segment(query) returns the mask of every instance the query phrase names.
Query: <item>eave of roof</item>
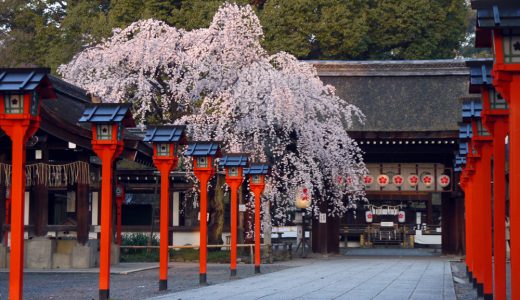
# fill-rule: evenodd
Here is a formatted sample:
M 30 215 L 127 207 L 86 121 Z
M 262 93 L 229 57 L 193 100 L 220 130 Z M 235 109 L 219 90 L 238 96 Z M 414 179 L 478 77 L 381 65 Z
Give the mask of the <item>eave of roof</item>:
M 469 71 L 465 64 L 465 60 L 461 59 L 446 59 L 444 60 L 410 60 L 404 61 L 400 60 L 390 61 L 340 61 L 332 60 L 322 61 L 316 60 L 300 61 L 303 63 L 310 63 L 317 69 L 318 75 L 323 77 L 330 76 L 413 76 L 452 76 L 469 75 Z

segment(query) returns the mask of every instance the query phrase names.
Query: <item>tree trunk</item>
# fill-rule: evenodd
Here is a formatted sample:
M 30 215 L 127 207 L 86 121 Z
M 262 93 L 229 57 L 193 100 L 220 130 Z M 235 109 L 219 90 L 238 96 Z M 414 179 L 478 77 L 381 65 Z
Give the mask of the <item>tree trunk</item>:
M 223 244 L 222 234 L 224 227 L 224 190 L 222 187 L 225 181 L 225 177 L 221 175 L 217 175 L 216 184 L 214 184 L 214 191 L 209 193 L 210 220 L 208 226 L 208 244 Z M 213 249 L 219 249 L 217 248 L 209 248 L 209 252 Z

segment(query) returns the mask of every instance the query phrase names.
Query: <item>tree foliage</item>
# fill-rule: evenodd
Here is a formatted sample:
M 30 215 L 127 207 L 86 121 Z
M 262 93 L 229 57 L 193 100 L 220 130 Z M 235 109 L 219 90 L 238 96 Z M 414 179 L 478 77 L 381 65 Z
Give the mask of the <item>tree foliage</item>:
M 455 57 L 465 39 L 468 9 L 464 0 L 284 0 L 235 0 L 239 5 L 252 4 L 259 16 L 265 33 L 262 45 L 270 54 L 282 51 L 290 53 L 301 59 L 430 59 Z M 14 66 L 26 64 L 54 67 L 69 60 L 79 51 L 112 35 L 112 29 L 125 27 L 138 20 L 152 18 L 163 21 L 169 25 L 190 30 L 209 26 L 213 16 L 224 0 L 34 0 L 0 0 L 0 63 L 4 66 Z
M 274 166 L 265 194 L 273 202 L 275 218 L 283 223 L 299 189 L 309 187 L 315 199 L 315 210 L 322 202 L 328 205 L 330 215 L 341 215 L 358 198 L 363 198 L 362 177 L 366 172 L 360 150 L 355 141 L 350 138 L 346 130 L 354 116 L 363 117 L 359 109 L 335 95 L 334 87 L 323 85 L 312 65 L 300 62 L 292 55 L 282 52 L 270 55 L 261 45 L 263 33 L 259 20 L 250 6 L 241 7 L 233 4 L 227 4 L 218 10 L 208 28 L 186 31 L 152 19 L 137 22 L 117 32 L 105 42 L 82 51 L 69 63 L 60 67 L 59 72 L 67 80 L 110 102 L 132 102 L 140 122 L 146 122 L 152 114 L 159 123 L 173 122 L 187 124 L 193 140 L 222 140 L 226 151 L 249 152 L 254 160 L 268 161 Z M 346 186 L 337 183 L 339 178 L 351 178 L 350 184 Z

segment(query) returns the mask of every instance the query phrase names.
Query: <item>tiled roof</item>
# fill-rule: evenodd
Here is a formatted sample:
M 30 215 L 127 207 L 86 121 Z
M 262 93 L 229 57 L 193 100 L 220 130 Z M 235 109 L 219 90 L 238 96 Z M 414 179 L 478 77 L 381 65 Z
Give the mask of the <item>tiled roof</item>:
M 188 145 L 188 148 L 184 153 L 185 156 L 220 156 L 220 146 L 219 142 L 193 142 Z
M 21 91 L 26 92 L 30 92 L 35 90 L 39 85 L 41 89 L 43 99 L 55 99 L 56 97 L 48 77 L 50 70 L 42 68 L 0 68 L 0 92 L 17 92 Z
M 462 117 L 463 119 L 474 118 L 479 118 L 481 115 L 482 107 L 482 103 L 480 99 L 476 98 L 471 98 L 473 99 L 464 99 L 462 103 Z
M 477 26 L 483 28 L 520 28 L 520 5 L 518 1 L 508 0 L 473 0 L 471 3 L 472 8 L 477 9 Z
M 245 168 L 244 170 L 244 174 L 247 175 L 265 175 L 269 173 L 269 165 L 265 164 L 252 164 L 249 168 Z
M 249 155 L 247 154 L 242 154 L 244 153 L 238 154 L 239 153 L 235 154 L 227 154 L 220 158 L 219 165 L 221 167 L 244 167 L 248 165 L 248 161 Z
M 186 126 L 182 125 L 176 126 L 163 126 L 151 127 L 147 129 L 144 139 L 145 142 L 153 142 L 174 143 L 184 143 L 186 140 L 185 133 L 184 133 Z
M 474 60 L 468 60 L 466 63 L 470 70 L 470 80 L 469 93 L 481 93 L 481 86 L 488 86 L 492 85 L 493 79 L 492 77 L 493 59 L 478 59 Z
M 86 108 L 82 116 L 79 120 L 79 122 L 105 123 L 112 123 L 121 122 L 127 119 L 131 119 L 131 116 L 129 108 L 131 106 L 128 104 L 121 104 L 104 103 L 100 104 L 93 104 Z

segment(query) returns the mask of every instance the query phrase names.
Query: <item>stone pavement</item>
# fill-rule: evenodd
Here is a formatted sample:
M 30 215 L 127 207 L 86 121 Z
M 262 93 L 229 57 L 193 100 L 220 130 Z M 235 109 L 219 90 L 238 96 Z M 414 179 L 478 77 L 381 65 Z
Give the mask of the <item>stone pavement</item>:
M 450 264 L 447 258 L 433 257 L 353 258 L 335 257 L 325 260 L 314 260 L 310 263 L 299 267 L 287 269 L 276 272 L 185 291 L 175 293 L 154 298 L 154 300 L 207 299 L 332 299 L 419 299 L 424 300 L 433 299 L 456 299 Z

